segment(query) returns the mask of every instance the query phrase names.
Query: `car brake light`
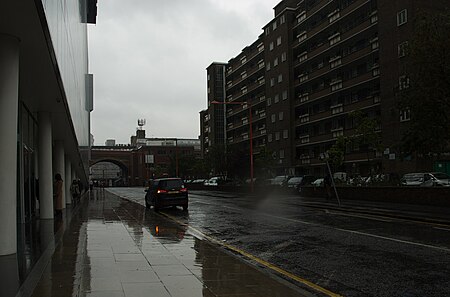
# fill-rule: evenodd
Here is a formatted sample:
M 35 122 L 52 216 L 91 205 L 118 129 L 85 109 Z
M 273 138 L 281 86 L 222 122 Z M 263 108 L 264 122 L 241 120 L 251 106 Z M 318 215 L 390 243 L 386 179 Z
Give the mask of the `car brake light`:
M 159 194 L 168 193 L 168 191 L 163 189 L 158 189 L 157 192 Z
M 184 192 L 182 193 L 187 192 L 187 188 L 182 188 L 181 187 L 180 192 Z

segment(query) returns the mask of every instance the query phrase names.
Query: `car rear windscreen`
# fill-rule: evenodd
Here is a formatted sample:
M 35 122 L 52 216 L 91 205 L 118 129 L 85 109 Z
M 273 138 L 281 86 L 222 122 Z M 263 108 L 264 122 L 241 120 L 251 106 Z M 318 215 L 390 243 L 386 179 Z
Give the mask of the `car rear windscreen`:
M 161 180 L 159 183 L 159 187 L 165 189 L 178 189 L 182 187 L 183 183 L 181 180 L 176 180 L 177 179 L 173 180 Z

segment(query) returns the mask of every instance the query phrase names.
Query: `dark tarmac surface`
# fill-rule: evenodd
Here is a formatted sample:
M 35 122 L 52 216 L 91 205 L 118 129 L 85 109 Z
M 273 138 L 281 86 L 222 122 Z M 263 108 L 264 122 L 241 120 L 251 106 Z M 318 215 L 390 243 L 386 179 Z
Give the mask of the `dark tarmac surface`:
M 328 290 L 344 296 L 399 296 L 403 297 L 420 296 L 450 296 L 450 225 L 432 223 L 415 220 L 414 216 L 420 215 L 421 209 L 396 206 L 400 209 L 388 211 L 381 209 L 382 205 L 365 207 L 375 214 L 338 210 L 334 204 L 327 208 L 325 201 L 320 202 L 326 206 L 320 208 L 307 206 L 312 201 L 293 195 L 270 194 L 265 197 L 247 197 L 237 194 L 206 191 L 191 191 L 190 196 L 190 204 L 188 213 L 173 209 L 162 210 L 161 213 L 204 234 L 222 242 L 226 246 L 232 246 L 298 277 Z M 118 194 L 138 203 L 143 203 L 143 188 L 137 189 L 110 189 Z M 450 216 L 443 209 L 436 216 L 440 219 Z M 295 284 L 303 285 L 285 274 L 284 278 Z M 433 216 L 433 211 L 423 208 L 422 212 L 429 216 Z M 274 271 L 269 267 L 265 267 L 269 271 Z
M 238 258 L 231 253 L 207 241 L 194 237 L 186 226 L 181 226 L 154 212 L 134 203 L 117 197 L 105 191 L 92 196 L 83 206 L 68 226 L 60 242 L 56 244 L 54 253 L 46 264 L 41 275 L 34 269 L 21 289 L 20 296 L 46 297 L 55 296 L 106 296 L 110 297 L 121 296 L 131 297 L 146 296 L 166 296 L 179 297 L 202 296 L 206 297 L 221 296 L 261 296 L 313 296 L 313 295 L 281 279 L 254 267 Z M 32 279 L 37 283 L 32 294 L 27 294 L 34 287 Z

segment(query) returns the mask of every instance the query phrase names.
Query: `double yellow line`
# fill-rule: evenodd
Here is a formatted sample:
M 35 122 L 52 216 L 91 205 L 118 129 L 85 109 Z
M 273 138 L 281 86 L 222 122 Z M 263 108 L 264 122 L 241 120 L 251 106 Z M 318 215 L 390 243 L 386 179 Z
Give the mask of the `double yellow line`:
M 205 234 L 195 228 L 184 223 L 180 221 L 176 218 L 167 214 L 160 212 L 160 214 L 166 217 L 180 225 L 187 226 L 189 230 L 203 238 L 207 239 L 209 241 L 224 247 L 237 253 L 270 269 L 302 284 L 329 297 L 343 297 L 343 296 L 326 289 L 312 282 L 302 278 L 283 269 L 277 266 L 259 258 L 245 251 L 216 239 Z

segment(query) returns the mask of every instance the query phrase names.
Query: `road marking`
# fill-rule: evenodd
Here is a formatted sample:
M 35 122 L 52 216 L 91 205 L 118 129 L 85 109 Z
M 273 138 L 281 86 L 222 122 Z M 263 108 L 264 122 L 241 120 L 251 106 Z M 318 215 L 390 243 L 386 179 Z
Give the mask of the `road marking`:
M 386 222 L 392 222 L 392 220 L 382 219 L 376 216 L 366 215 L 349 214 L 345 213 L 337 212 L 330 211 L 326 209 L 325 211 L 326 213 L 331 214 L 343 216 L 353 217 L 366 219 L 379 221 Z
M 334 229 L 355 234 L 363 235 L 376 238 L 383 239 L 396 242 L 412 245 L 420 246 L 447 252 L 450 252 L 450 249 L 448 248 L 435 246 L 419 243 L 403 240 L 377 235 L 372 234 L 363 232 L 337 228 Z
M 395 221 L 404 222 L 408 222 L 423 225 L 432 226 L 436 226 L 449 227 L 449 224 L 444 222 L 440 223 L 441 222 L 430 222 L 419 219 L 421 218 L 416 218 L 404 216 L 405 217 L 399 216 L 395 216 L 395 212 L 389 215 L 377 214 L 375 212 L 374 216 L 390 219 Z M 328 205 L 318 205 L 313 202 L 302 202 L 297 204 L 297 205 L 311 208 L 316 209 L 321 209 L 326 212 L 330 210 Z M 346 211 L 365 214 L 367 212 L 363 210 L 353 209 L 346 209 Z M 380 212 L 386 211 L 385 209 L 374 208 L 372 209 Z M 338 209 L 332 208 L 333 210 L 342 211 Z
M 214 238 L 205 234 L 199 230 L 180 221 L 176 218 L 164 213 L 159 212 L 164 216 L 174 221 L 179 224 L 187 227 L 191 234 L 195 236 L 193 233 L 197 234 L 200 239 L 206 239 L 209 241 L 224 247 L 237 253 L 270 269 L 307 286 L 330 297 L 343 297 L 340 295 L 324 288 L 312 282 L 302 278 L 283 269 L 271 263 L 257 257 L 247 252 L 236 247 Z

